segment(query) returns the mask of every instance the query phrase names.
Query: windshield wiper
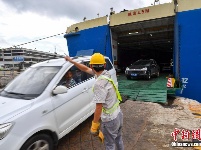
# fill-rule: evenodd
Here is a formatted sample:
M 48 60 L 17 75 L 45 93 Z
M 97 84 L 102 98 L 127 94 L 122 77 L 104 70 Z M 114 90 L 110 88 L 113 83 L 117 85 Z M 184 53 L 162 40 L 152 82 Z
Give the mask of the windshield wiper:
M 13 94 L 18 95 L 25 95 L 25 94 L 13 92 L 9 92 L 5 91 L 9 94 Z
M 0 94 L 1 96 L 6 97 L 16 98 L 20 99 L 18 98 L 22 99 L 29 100 L 34 98 L 38 96 L 39 95 L 33 94 L 25 94 L 13 92 L 8 92 L 5 90 L 3 90 Z

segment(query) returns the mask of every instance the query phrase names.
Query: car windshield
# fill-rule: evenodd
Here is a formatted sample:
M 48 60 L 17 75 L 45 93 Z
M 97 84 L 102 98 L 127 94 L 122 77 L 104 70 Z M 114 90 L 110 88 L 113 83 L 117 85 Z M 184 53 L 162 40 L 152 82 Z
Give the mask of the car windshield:
M 148 60 L 140 60 L 135 62 L 131 65 L 133 66 L 138 65 L 146 65 L 144 66 L 149 65 L 150 65 L 150 61 Z
M 8 97 L 16 98 L 21 99 L 31 99 L 35 98 L 41 94 L 45 89 L 52 79 L 57 73 L 60 69 L 62 67 L 54 66 L 55 67 L 49 66 L 42 66 L 38 67 L 31 67 L 26 70 L 17 77 L 12 81 L 7 86 L 0 94 L 1 96 Z

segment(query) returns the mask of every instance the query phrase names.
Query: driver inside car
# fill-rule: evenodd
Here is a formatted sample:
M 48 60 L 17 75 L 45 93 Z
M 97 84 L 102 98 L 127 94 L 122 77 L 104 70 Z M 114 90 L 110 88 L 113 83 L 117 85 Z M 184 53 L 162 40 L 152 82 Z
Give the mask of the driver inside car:
M 64 85 L 68 88 L 75 85 L 76 83 L 77 82 L 73 79 L 73 75 L 72 71 L 68 70 L 70 71 L 67 71 L 66 75 L 65 73 L 65 81 L 61 84 Z

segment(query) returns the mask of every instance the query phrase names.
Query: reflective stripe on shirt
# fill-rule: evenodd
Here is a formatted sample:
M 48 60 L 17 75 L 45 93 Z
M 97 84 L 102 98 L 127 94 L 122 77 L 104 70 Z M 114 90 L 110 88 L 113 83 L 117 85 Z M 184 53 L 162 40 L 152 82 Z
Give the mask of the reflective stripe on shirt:
M 103 112 L 107 114 L 111 114 L 116 110 L 119 105 L 119 104 L 122 100 L 121 96 L 117 88 L 114 83 L 114 81 L 110 78 L 106 76 L 102 75 L 97 78 L 99 79 L 105 79 L 112 83 L 113 86 L 115 90 L 118 100 L 119 101 L 115 103 L 111 108 L 107 109 L 103 107 L 102 110 Z

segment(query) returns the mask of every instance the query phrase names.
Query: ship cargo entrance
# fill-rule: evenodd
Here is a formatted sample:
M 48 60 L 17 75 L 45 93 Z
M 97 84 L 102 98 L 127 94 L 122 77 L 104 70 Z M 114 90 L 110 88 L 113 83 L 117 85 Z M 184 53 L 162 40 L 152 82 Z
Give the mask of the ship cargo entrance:
M 158 102 L 165 103 L 167 99 L 167 89 L 166 85 L 167 81 L 166 76 L 171 73 L 171 69 L 170 65 L 171 59 L 173 60 L 174 33 L 174 16 L 170 16 L 172 17 L 167 17 L 163 18 L 155 19 L 127 24 L 120 25 L 111 27 L 111 30 L 113 42 L 113 49 L 116 48 L 117 50 L 117 58 L 114 62 L 121 71 L 119 78 L 119 88 L 121 93 L 130 97 L 130 99 L 137 100 Z M 139 80 L 132 80 L 132 81 L 125 79 L 124 72 L 127 66 L 140 59 L 155 59 L 160 67 L 160 74 L 159 78 L 154 78 L 149 81 Z
M 116 64 L 122 71 L 133 62 L 138 60 L 139 59 L 155 59 L 158 64 L 159 64 L 161 71 L 162 72 L 168 72 L 169 74 L 170 68 L 170 60 L 173 59 L 174 34 L 174 16 L 163 18 L 139 22 L 115 26 L 111 27 L 112 34 L 112 38 L 116 41 L 116 46 L 114 42 L 112 46 L 117 48 L 117 59 Z

